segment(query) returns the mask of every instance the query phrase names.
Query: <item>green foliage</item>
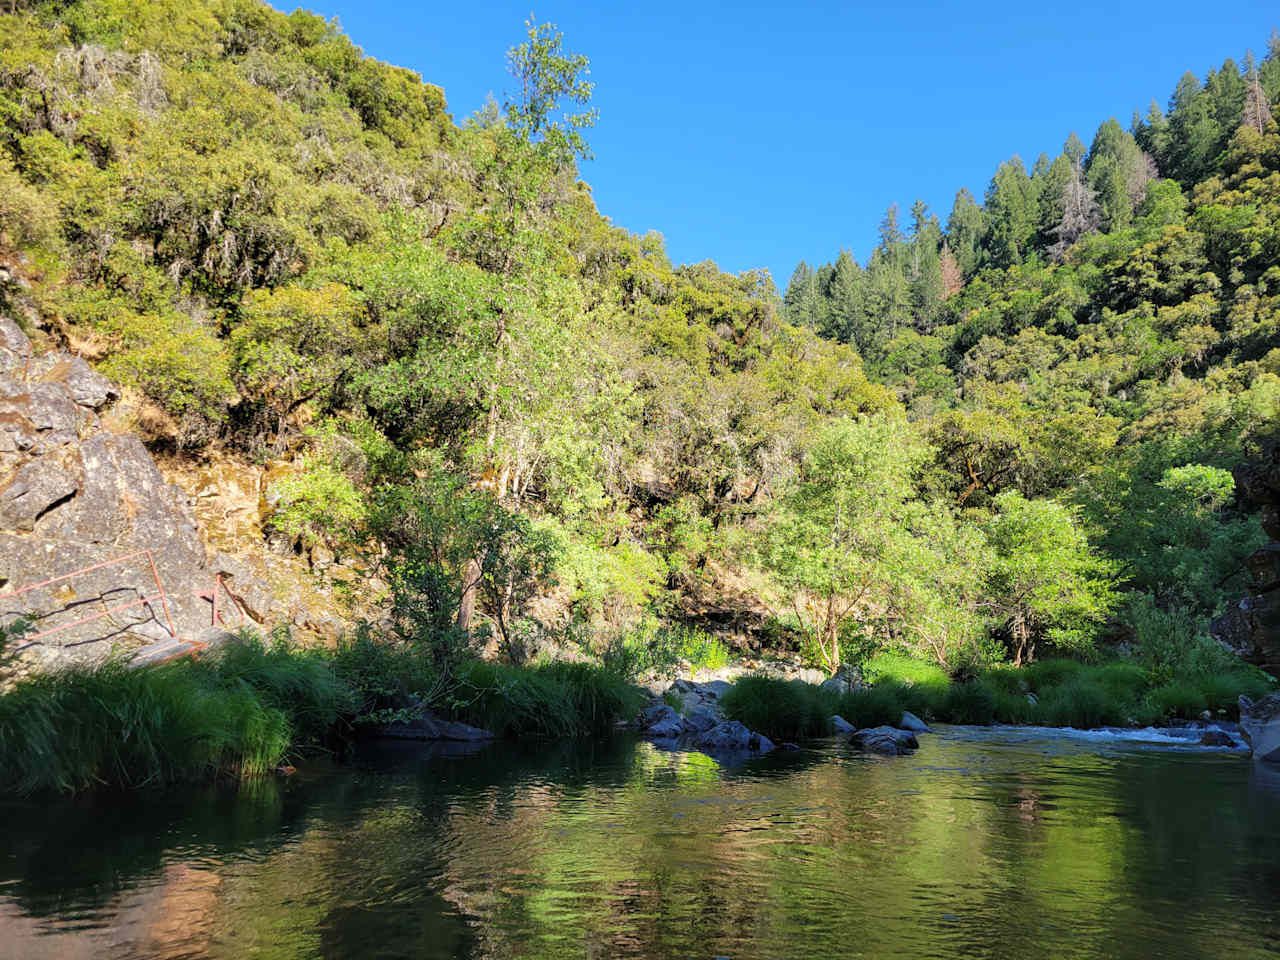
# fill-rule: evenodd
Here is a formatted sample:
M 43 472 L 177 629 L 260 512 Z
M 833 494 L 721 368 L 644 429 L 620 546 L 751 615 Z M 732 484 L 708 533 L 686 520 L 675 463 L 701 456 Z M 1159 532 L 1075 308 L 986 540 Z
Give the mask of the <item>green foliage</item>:
M 71 670 L 27 679 L 0 697 L 0 791 L 23 793 L 53 790 L 68 792 L 100 784 L 131 787 L 207 778 L 217 775 L 256 776 L 272 769 L 286 755 L 292 735 L 287 711 L 267 703 L 247 682 L 231 674 L 224 678 L 212 671 L 198 671 L 183 663 L 135 671 L 113 662 L 101 667 Z
M 285 475 L 271 485 L 271 493 L 278 498 L 278 507 L 271 519 L 271 524 L 294 540 L 301 540 L 307 547 L 319 541 L 339 542 L 349 540 L 364 527 L 366 507 L 363 495 L 350 478 L 330 461 L 319 455 L 310 455 L 302 461 L 300 472 Z
M 987 541 L 994 558 L 988 572 L 988 590 L 993 608 L 1002 616 L 1011 641 L 1015 665 L 1034 658 L 1036 641 L 1043 640 L 1062 650 L 1085 652 L 1092 650 L 1096 628 L 1115 605 L 1113 565 L 1094 555 L 1071 510 L 1051 501 L 1028 501 L 1013 490 L 1000 494 L 995 501 L 996 514 L 986 525 Z
M 506 737 L 539 738 L 600 735 L 610 732 L 619 718 L 633 716 L 643 703 L 645 695 L 622 674 L 593 664 L 561 662 L 518 668 L 472 660 L 459 672 L 457 684 L 450 695 L 448 705 L 454 717 Z
M 761 676 L 747 676 L 738 679 L 720 700 L 720 705 L 729 719 L 738 721 L 752 729 L 780 739 L 793 740 L 824 735 L 830 732 L 830 722 L 836 698 L 822 693 L 817 687 L 798 680 L 788 681 Z

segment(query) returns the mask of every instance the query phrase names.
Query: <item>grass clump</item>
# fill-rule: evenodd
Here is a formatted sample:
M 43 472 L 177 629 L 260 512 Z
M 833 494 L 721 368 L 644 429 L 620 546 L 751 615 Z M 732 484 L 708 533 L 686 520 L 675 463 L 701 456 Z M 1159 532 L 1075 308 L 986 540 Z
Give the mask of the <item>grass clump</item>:
M 27 679 L 0 698 L 0 792 L 29 793 L 45 790 L 74 791 L 97 785 L 132 787 L 225 775 L 256 776 L 271 770 L 285 757 L 293 738 L 290 717 L 283 708 L 269 704 L 244 678 L 219 675 L 215 669 L 194 669 L 189 662 L 132 670 L 116 662 L 99 667 L 74 669 Z
M 790 681 L 762 676 L 746 676 L 737 680 L 721 699 L 720 704 L 727 718 L 739 721 L 752 730 L 763 732 L 772 738 L 796 739 L 826 735 L 830 729 L 830 720 L 838 700 L 835 695 L 799 680 Z
M 606 734 L 618 719 L 633 715 L 642 705 L 646 696 L 621 673 L 588 663 L 555 662 L 522 668 L 481 661 L 471 661 L 461 667 L 447 705 L 452 717 L 486 729 L 500 736 L 537 737 L 567 737 Z

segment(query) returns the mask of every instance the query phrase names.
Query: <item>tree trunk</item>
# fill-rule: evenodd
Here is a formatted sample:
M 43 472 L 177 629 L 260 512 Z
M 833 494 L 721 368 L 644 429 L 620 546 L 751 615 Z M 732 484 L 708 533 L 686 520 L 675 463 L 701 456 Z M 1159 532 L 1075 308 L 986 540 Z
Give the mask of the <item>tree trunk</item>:
M 469 631 L 474 614 L 476 599 L 481 574 L 480 563 L 473 557 L 465 565 L 462 576 L 462 591 L 456 621 L 457 626 L 464 631 Z

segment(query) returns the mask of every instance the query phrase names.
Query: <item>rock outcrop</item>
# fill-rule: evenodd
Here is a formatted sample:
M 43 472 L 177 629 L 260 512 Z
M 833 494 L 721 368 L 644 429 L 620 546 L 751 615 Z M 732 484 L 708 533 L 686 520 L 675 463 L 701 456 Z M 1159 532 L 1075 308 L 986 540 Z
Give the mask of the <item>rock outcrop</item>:
M 849 739 L 852 744 L 863 751 L 892 756 L 904 755 L 919 747 L 918 741 L 912 732 L 888 726 L 880 726 L 856 731 Z
M 1259 458 L 1239 464 L 1233 472 L 1238 496 L 1259 508 L 1261 525 L 1272 541 L 1251 555 L 1246 562 L 1250 579 L 1249 594 L 1211 623 L 1210 631 L 1213 636 L 1243 659 L 1259 666 L 1273 675 L 1280 676 L 1280 441 L 1272 441 L 1265 445 Z
M 765 753 L 775 749 L 774 744 L 764 735 L 751 730 L 739 722 L 725 720 L 720 713 L 705 706 L 696 707 L 683 717 L 665 702 L 655 702 L 641 712 L 636 722 L 637 727 L 645 738 L 666 749 L 696 750 L 713 756 L 738 755 L 750 753 Z
M 408 721 L 381 725 L 374 728 L 375 735 L 392 739 L 427 741 L 482 742 L 494 739 L 490 731 L 474 727 L 460 722 L 441 719 L 427 711 L 423 711 Z
M 1250 747 L 1254 759 L 1280 765 L 1280 693 L 1273 693 L 1255 702 L 1244 696 L 1239 697 L 1240 723 L 1241 734 Z
M 98 414 L 119 395 L 114 385 L 79 358 L 58 351 L 35 355 L 28 337 L 10 320 L 0 316 L 0 623 L 25 616 L 37 633 L 59 627 L 67 628 L 20 645 L 24 664 L 46 667 L 101 659 L 113 650 L 172 646 L 176 639 L 191 640 L 212 622 L 211 602 L 199 594 L 213 590 L 215 580 L 186 495 L 164 480 L 150 454 L 136 436 L 108 431 Z M 14 596 L 16 590 L 84 568 L 96 569 Z M 164 599 L 136 602 L 157 595 L 157 578 L 164 589 Z M 119 563 L 108 563 L 128 554 L 141 554 Z M 109 615 L 74 625 L 104 611 Z
M 909 711 L 903 711 L 900 719 L 897 725 L 898 729 L 917 733 L 931 733 L 930 728 L 918 717 Z

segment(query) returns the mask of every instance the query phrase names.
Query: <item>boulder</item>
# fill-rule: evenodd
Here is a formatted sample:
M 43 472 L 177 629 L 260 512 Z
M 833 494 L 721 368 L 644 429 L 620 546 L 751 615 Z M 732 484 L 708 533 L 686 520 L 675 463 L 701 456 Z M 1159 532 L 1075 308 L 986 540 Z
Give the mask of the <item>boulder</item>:
M 1226 733 L 1220 730 L 1208 730 L 1203 734 L 1198 742 L 1201 746 L 1224 747 L 1235 747 L 1235 741 Z
M 700 750 L 712 753 L 757 752 L 768 752 L 774 749 L 772 742 L 763 735 L 750 730 L 738 721 L 725 721 L 696 735 L 692 740 L 693 746 Z
M 686 733 L 686 725 L 684 720 L 668 706 L 665 714 L 648 725 L 645 729 L 645 734 L 648 738 L 665 740 L 676 739 Z
M 856 730 L 856 728 L 839 715 L 832 715 L 830 722 L 833 733 L 837 735 L 852 735 Z
M 909 711 L 903 711 L 901 718 L 897 726 L 900 730 L 909 731 L 915 733 L 931 733 L 930 728 L 919 718 Z
M 1280 693 L 1273 693 L 1255 702 L 1244 696 L 1239 697 L 1241 734 L 1250 747 L 1254 760 L 1280 764 Z
M 881 726 L 857 730 L 850 738 L 850 742 L 863 751 L 892 756 L 904 755 L 909 751 L 918 748 L 918 741 L 912 732 L 898 729 L 888 726 Z
M 374 735 L 394 739 L 434 741 L 477 742 L 494 739 L 491 732 L 459 722 L 440 719 L 425 710 L 407 722 L 384 724 L 373 728 Z
M 56 354 L 49 354 L 55 361 L 40 376 L 41 381 L 61 384 L 72 401 L 78 405 L 93 410 L 97 410 L 119 397 L 119 390 L 104 376 L 92 370 L 82 358 Z
M 80 358 L 59 351 L 33 355 L 30 342 L 12 321 L 0 316 L 0 587 L 10 591 L 86 568 L 94 568 L 8 599 L 5 614 L 29 616 L 41 631 L 67 627 L 41 638 L 22 655 L 34 665 L 100 661 L 118 647 L 125 654 L 143 646 L 149 659 L 161 659 L 173 652 L 166 645 L 177 637 L 189 642 L 211 622 L 210 602 L 199 595 L 213 588 L 213 576 L 188 497 L 164 479 L 140 439 L 104 431 L 95 412 L 119 394 L 115 387 Z M 110 615 L 84 623 L 75 622 L 106 610 Z M 165 594 L 157 599 L 157 575 Z
M 719 724 L 724 719 L 717 712 L 705 707 L 699 707 L 690 712 L 684 719 L 686 725 L 690 732 L 701 733 Z

